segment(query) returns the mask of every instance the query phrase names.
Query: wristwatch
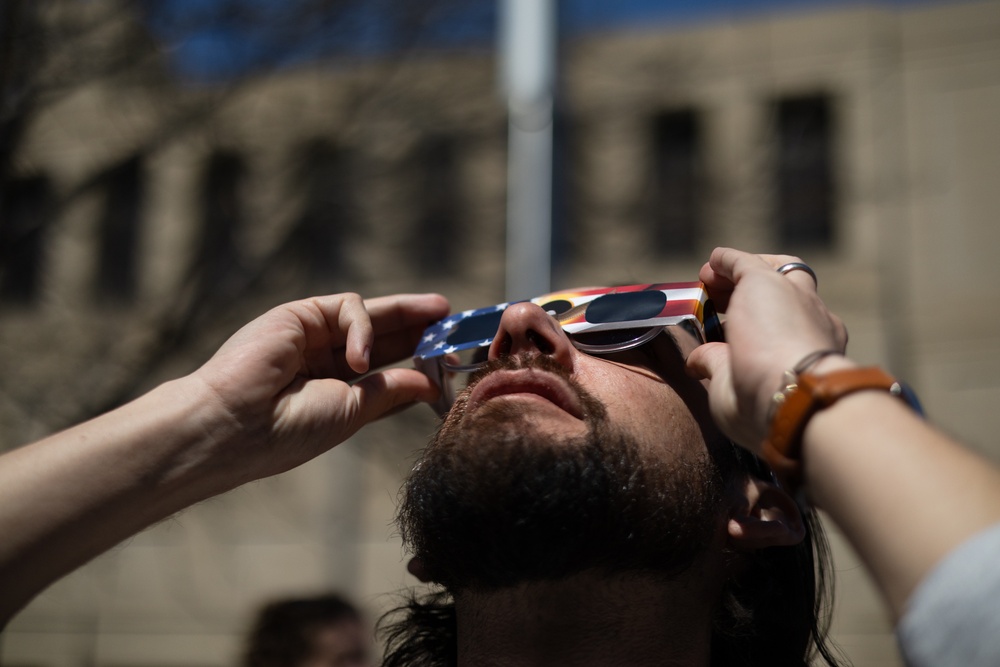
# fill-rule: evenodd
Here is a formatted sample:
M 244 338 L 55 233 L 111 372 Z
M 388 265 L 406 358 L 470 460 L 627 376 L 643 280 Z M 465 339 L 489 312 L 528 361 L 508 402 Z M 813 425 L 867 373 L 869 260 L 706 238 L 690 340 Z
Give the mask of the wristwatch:
M 775 407 L 769 434 L 762 447 L 762 454 L 780 480 L 787 486 L 797 488 L 802 484 L 802 437 L 809 419 L 818 411 L 830 406 L 842 397 L 858 391 L 869 390 L 887 391 L 903 400 L 918 413 L 922 414 L 919 403 L 911 390 L 884 371 L 876 367 L 839 370 L 819 375 L 805 372 L 794 375 L 783 391 L 775 395 Z

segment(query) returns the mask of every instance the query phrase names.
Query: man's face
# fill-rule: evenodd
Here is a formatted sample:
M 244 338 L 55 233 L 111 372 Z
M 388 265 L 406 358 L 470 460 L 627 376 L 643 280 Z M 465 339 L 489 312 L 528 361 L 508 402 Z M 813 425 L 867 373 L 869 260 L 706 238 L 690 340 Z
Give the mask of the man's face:
M 453 588 L 506 586 L 525 580 L 558 578 L 588 568 L 681 570 L 710 542 L 720 526 L 721 483 L 710 450 L 719 438 L 709 422 L 704 389 L 685 375 L 683 358 L 669 337 L 663 335 L 645 347 L 606 357 L 593 357 L 577 351 L 555 321 L 536 306 L 526 302 L 507 308 L 489 353 L 490 365 L 475 377 L 453 407 L 407 483 L 400 515 L 401 531 L 431 577 Z

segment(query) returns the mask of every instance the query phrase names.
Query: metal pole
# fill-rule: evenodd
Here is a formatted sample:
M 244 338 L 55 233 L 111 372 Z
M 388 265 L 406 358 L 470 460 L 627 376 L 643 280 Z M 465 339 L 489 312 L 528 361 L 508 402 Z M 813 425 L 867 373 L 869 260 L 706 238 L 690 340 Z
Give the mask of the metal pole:
M 556 60 L 556 0 L 500 0 L 501 30 L 500 34 L 502 91 L 506 96 L 508 111 L 508 171 L 506 293 L 508 300 L 528 298 L 550 291 L 552 243 L 553 131 L 553 103 Z

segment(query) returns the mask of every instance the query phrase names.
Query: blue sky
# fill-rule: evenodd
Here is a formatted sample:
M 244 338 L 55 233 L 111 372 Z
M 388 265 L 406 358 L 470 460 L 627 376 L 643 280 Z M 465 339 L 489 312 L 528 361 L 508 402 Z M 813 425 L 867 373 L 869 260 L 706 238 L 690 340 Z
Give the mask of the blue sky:
M 310 9 L 325 4 L 316 0 L 148 0 L 148 21 L 153 32 L 166 45 L 177 74 L 194 81 L 211 82 L 223 81 L 264 68 L 300 62 L 331 53 L 345 53 L 355 56 L 385 52 L 400 48 L 493 48 L 497 13 L 495 0 L 343 0 L 337 12 Z M 842 5 L 874 5 L 893 9 L 948 0 L 687 0 L 560 0 L 561 32 L 566 38 L 596 30 L 617 30 L 655 25 L 686 25 L 765 14 L 792 12 Z M 310 12 L 308 21 L 294 20 L 302 11 Z
M 570 30 L 586 30 L 611 27 L 624 27 L 654 23 L 683 23 L 757 14 L 806 10 L 814 8 L 843 5 L 899 7 L 921 3 L 925 4 L 930 0 L 875 0 L 864 2 L 857 0 L 850 2 L 843 0 L 565 0 L 563 4 L 564 20 Z

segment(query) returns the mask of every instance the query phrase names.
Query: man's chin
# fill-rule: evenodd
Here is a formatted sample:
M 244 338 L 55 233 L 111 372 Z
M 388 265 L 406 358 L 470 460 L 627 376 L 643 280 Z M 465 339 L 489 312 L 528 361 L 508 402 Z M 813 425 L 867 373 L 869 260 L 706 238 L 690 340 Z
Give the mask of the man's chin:
M 710 461 L 698 466 L 657 459 L 645 460 L 635 442 L 602 419 L 589 420 L 581 433 L 567 433 L 566 425 L 548 415 L 548 409 L 526 410 L 519 400 L 484 404 L 460 420 L 445 423 L 407 481 L 398 520 L 405 543 L 424 564 L 429 577 L 452 590 L 501 588 L 526 581 L 554 580 L 593 568 L 664 571 L 682 570 L 710 540 L 719 507 L 717 479 Z

